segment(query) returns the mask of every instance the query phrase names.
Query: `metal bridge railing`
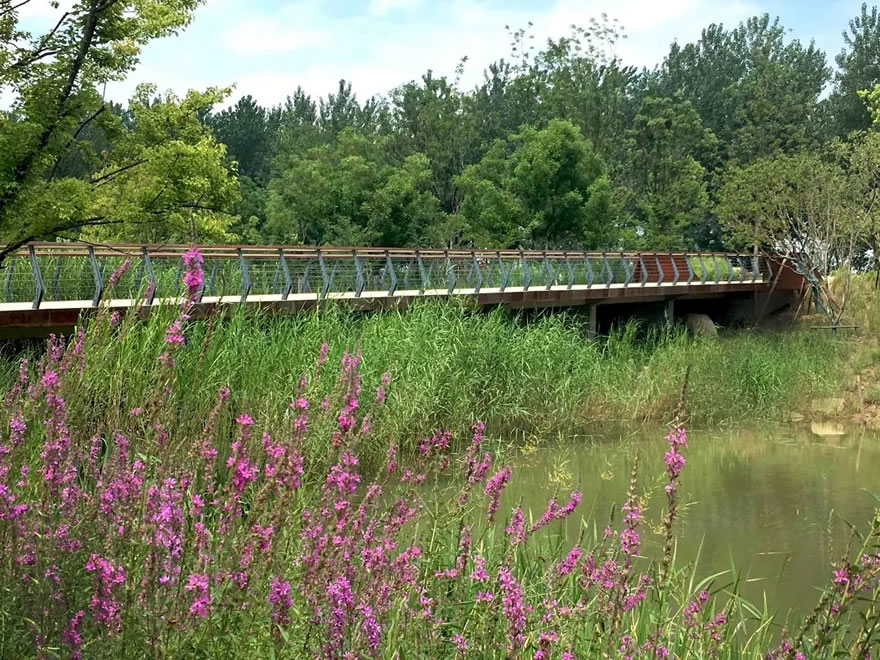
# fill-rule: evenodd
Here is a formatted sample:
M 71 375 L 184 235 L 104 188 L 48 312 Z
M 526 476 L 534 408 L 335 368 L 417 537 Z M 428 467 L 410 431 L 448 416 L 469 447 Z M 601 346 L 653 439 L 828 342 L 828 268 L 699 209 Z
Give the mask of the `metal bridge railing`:
M 205 284 L 198 297 L 206 302 L 321 300 L 329 298 L 365 298 L 598 289 L 723 285 L 733 287 L 771 282 L 774 266 L 771 257 L 726 253 L 699 253 L 461 250 L 419 250 L 362 248 L 262 246 L 200 246 L 204 259 Z M 181 258 L 188 246 L 147 246 L 135 245 L 93 246 L 76 243 L 47 243 L 31 245 L 9 256 L 0 272 L 0 302 L 35 309 L 66 306 L 96 307 L 109 298 L 115 301 L 138 300 L 147 305 L 162 299 L 176 299 L 183 295 Z

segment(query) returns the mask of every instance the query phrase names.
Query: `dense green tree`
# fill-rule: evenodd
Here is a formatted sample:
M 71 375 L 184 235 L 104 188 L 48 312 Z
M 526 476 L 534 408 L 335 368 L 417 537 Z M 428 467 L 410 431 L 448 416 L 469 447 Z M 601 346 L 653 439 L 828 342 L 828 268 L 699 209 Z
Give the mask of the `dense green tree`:
M 321 142 L 318 125 L 317 103 L 299 87 L 292 96 L 288 96 L 283 105 L 279 110 L 279 127 L 277 136 L 278 142 L 277 148 L 285 152 L 295 149 L 304 150 L 317 145 Z
M 227 153 L 236 164 L 240 175 L 261 181 L 267 176 L 270 163 L 274 154 L 277 126 L 270 122 L 270 113 L 249 95 L 243 97 L 232 107 L 212 116 L 208 122 L 217 138 L 227 145 Z
M 793 163 L 805 152 L 821 153 L 842 172 L 849 204 L 869 190 L 873 124 L 859 93 L 880 82 L 880 18 L 867 4 L 851 22 L 833 79 L 823 53 L 812 44 L 791 37 L 779 22 L 764 14 L 735 26 L 709 25 L 695 43 L 673 44 L 663 63 L 651 72 L 630 67 L 617 56 L 616 47 L 626 36 L 620 25 L 604 16 L 542 45 L 535 43 L 531 27 L 509 30 L 510 53 L 488 66 L 482 82 L 470 91 L 460 87 L 465 57 L 451 79 L 429 72 L 380 96 L 360 102 L 345 79 L 325 98 L 312 98 L 299 87 L 280 105 L 268 109 L 247 95 L 217 114 L 211 108 L 225 96 L 220 89 L 176 99 L 143 89 L 128 108 L 103 102 L 96 90 L 130 72 L 142 44 L 185 27 L 201 0 L 76 0 L 53 31 L 31 36 L 20 28 L 14 3 L 0 11 L 0 85 L 13 92 L 13 106 L 0 115 L 0 240 L 15 244 L 37 237 L 85 235 L 97 239 L 181 240 L 194 236 L 217 240 L 453 246 L 720 248 L 754 242 L 729 224 L 736 182 L 770 174 L 760 168 L 795 170 Z M 832 146 L 832 134 L 845 138 Z
M 369 99 L 362 106 L 358 101 L 356 96 L 353 92 L 351 83 L 344 80 L 339 81 L 336 93 L 331 93 L 325 98 L 319 99 L 318 108 L 318 122 L 322 131 L 332 138 L 338 135 L 347 128 L 352 128 L 365 133 L 377 131 L 383 120 L 385 109 L 381 100 L 374 98 Z
M 706 226 L 709 209 L 705 167 L 695 159 L 694 154 L 711 154 L 716 147 L 716 138 L 711 131 L 703 127 L 701 119 L 691 103 L 677 95 L 671 98 L 648 97 L 644 100 L 627 136 L 629 182 L 632 188 L 633 212 L 642 244 L 653 249 L 691 248 L 700 243 L 700 233 Z
M 421 154 L 408 155 L 400 166 L 391 165 L 387 159 L 387 139 L 375 139 L 358 134 L 353 128 L 342 130 L 333 143 L 314 147 L 306 151 L 279 155 L 278 172 L 269 185 L 267 205 L 267 234 L 277 242 L 341 245 L 417 245 L 422 242 L 426 229 L 441 218 L 438 202 L 430 192 L 431 172 L 427 158 Z
M 200 226 L 219 227 L 218 213 L 226 210 L 234 198 L 232 182 L 224 165 L 225 151 L 201 126 L 198 115 L 222 99 L 222 93 L 192 94 L 182 101 L 170 97 L 151 107 L 144 96 L 153 90 L 142 90 L 136 100 L 135 128 L 126 128 L 99 95 L 98 88 L 129 73 L 136 65 L 141 47 L 151 40 L 174 33 L 188 24 L 200 0 L 80 0 L 60 15 L 54 27 L 42 34 L 32 34 L 21 27 L 17 10 L 23 3 L 6 3 L 0 9 L 0 87 L 5 88 L 13 99 L 10 111 L 0 116 L 0 239 L 8 244 L 0 253 L 0 257 L 27 241 L 71 233 L 87 226 L 121 225 L 118 236 L 165 224 L 187 225 L 194 234 Z M 98 128 L 113 146 L 101 152 L 102 162 L 89 164 L 97 172 L 91 177 L 60 171 L 64 161 L 75 150 L 84 151 L 85 131 L 91 127 Z
M 468 167 L 458 179 L 458 185 L 465 191 L 460 213 L 469 238 L 476 247 L 505 247 L 528 246 L 547 247 L 580 244 L 596 248 L 613 245 L 618 237 L 614 220 L 611 216 L 611 189 L 604 164 L 591 144 L 571 121 L 553 120 L 543 129 L 525 127 L 507 141 L 496 141 L 479 163 Z
M 571 35 L 557 40 L 549 40 L 545 49 L 538 53 L 529 74 L 540 81 L 544 117 L 565 118 L 575 123 L 607 162 L 618 164 L 624 160 L 624 135 L 637 110 L 643 87 L 643 78 L 634 67 L 626 67 L 613 53 L 615 45 L 626 36 L 616 23 L 609 21 L 603 14 L 603 22 L 593 21 L 588 28 L 573 27 Z
M 661 67 L 652 76 L 651 87 L 655 95 L 668 96 L 678 92 L 696 108 L 703 122 L 719 139 L 719 155 L 723 162 L 731 161 L 744 165 L 758 158 L 815 146 L 822 130 L 818 114 L 818 100 L 830 77 L 824 53 L 811 43 L 805 47 L 799 40 L 787 40 L 785 30 L 779 22 L 765 15 L 751 18 L 729 32 L 721 25 L 712 25 L 705 29 L 697 42 L 683 46 L 673 44 Z
M 445 78 L 435 78 L 430 71 L 422 77 L 421 83 L 410 82 L 393 91 L 391 101 L 395 135 L 394 146 L 400 156 L 416 152 L 426 155 L 432 174 L 432 190 L 445 213 L 456 213 L 461 201 L 461 193 L 455 183 L 456 178 L 475 157 L 474 130 L 473 115 L 465 111 L 462 94 Z
M 837 134 L 842 137 L 847 136 L 850 132 L 864 130 L 872 126 L 872 120 L 859 96 L 859 91 L 871 89 L 880 81 L 880 19 L 876 5 L 869 10 L 867 4 L 863 3 L 859 14 L 850 21 L 847 31 L 843 31 L 845 46 L 836 58 L 835 88 L 829 100 L 830 107 Z

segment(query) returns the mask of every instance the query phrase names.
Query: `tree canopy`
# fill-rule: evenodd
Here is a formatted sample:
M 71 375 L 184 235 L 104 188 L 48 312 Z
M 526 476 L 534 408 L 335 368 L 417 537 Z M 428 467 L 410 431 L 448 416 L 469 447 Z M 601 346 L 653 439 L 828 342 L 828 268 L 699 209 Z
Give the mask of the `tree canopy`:
M 30 35 L 20 27 L 15 4 L 0 3 L 0 85 L 13 90 L 14 102 L 0 117 L 0 240 L 16 245 L 33 238 L 82 236 L 95 240 L 187 240 L 403 246 L 546 247 L 601 249 L 724 249 L 768 242 L 767 235 L 755 235 L 755 218 L 773 215 L 758 203 L 767 190 L 804 212 L 796 177 L 812 175 L 835 191 L 840 182 L 850 205 L 859 186 L 870 191 L 880 100 L 880 24 L 876 7 L 863 6 L 846 28 L 835 69 L 813 41 L 801 40 L 770 15 L 755 16 L 735 26 L 710 24 L 693 43 L 673 43 L 657 67 L 639 70 L 616 56 L 616 45 L 626 37 L 622 26 L 604 16 L 539 45 L 530 30 L 509 28 L 511 51 L 487 66 L 481 83 L 467 90 L 460 82 L 468 61 L 464 57 L 452 78 L 429 71 L 375 98 L 358 99 L 351 81 L 339 80 L 325 98 L 314 98 L 297 87 L 280 106 L 266 107 L 247 94 L 224 108 L 229 90 L 211 89 L 176 97 L 145 86 L 124 106 L 102 99 L 103 83 L 127 76 L 147 41 L 174 33 L 188 25 L 200 0 L 79 0 L 48 33 Z M 866 256 L 876 243 L 866 220 L 859 243 Z
M 149 238 L 199 235 L 200 228 L 216 240 L 226 236 L 224 215 L 237 195 L 237 184 L 224 164 L 226 149 L 200 120 L 229 93 L 219 90 L 188 94 L 183 100 L 171 96 L 157 97 L 154 88 L 141 87 L 125 113 L 119 113 L 98 93 L 106 83 L 123 79 L 136 66 L 141 47 L 151 40 L 176 33 L 190 22 L 200 0 L 80 0 L 61 13 L 55 26 L 41 34 L 33 34 L 20 27 L 18 11 L 26 2 L 0 2 L 0 86 L 12 92 L 12 106 L 0 115 L 0 239 L 8 244 L 4 252 L 31 240 L 88 231 L 104 237 Z M 80 168 L 70 168 L 72 153 L 80 159 Z

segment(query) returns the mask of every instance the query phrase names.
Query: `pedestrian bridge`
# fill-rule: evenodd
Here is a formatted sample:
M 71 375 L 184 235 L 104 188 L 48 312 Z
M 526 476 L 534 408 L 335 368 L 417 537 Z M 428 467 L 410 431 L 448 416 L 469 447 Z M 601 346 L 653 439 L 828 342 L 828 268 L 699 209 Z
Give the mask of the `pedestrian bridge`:
M 730 304 L 748 303 L 764 309 L 803 292 L 804 281 L 781 256 L 711 252 L 621 252 L 399 249 L 281 246 L 247 246 L 215 245 L 199 247 L 204 257 L 204 284 L 197 296 L 197 312 L 206 312 L 221 306 L 250 305 L 278 312 L 304 310 L 330 300 L 343 301 L 364 310 L 404 304 L 417 298 L 467 298 L 479 305 L 502 305 L 519 309 L 589 305 L 594 327 L 596 306 L 625 303 L 636 305 L 663 303 L 671 320 L 675 302 L 727 299 Z M 95 245 L 72 243 L 34 243 L 11 254 L 0 269 L 0 327 L 13 328 L 74 325 L 82 312 L 103 307 L 117 309 L 136 308 L 145 313 L 156 305 L 179 302 L 183 294 L 182 257 L 189 245 Z

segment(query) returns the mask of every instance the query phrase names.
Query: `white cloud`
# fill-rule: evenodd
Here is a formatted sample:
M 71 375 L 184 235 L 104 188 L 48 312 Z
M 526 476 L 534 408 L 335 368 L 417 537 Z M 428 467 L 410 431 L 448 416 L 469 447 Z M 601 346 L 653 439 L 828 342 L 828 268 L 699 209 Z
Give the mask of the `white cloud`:
M 248 20 L 241 24 L 229 29 L 226 35 L 226 41 L 235 53 L 242 56 L 248 56 L 283 53 L 313 46 L 321 42 L 327 36 L 318 30 L 310 30 L 293 25 L 287 25 L 271 18 L 260 17 Z
M 394 10 L 409 10 L 417 8 L 422 4 L 421 0 L 371 0 L 369 7 L 369 13 L 378 16 L 383 16 Z

